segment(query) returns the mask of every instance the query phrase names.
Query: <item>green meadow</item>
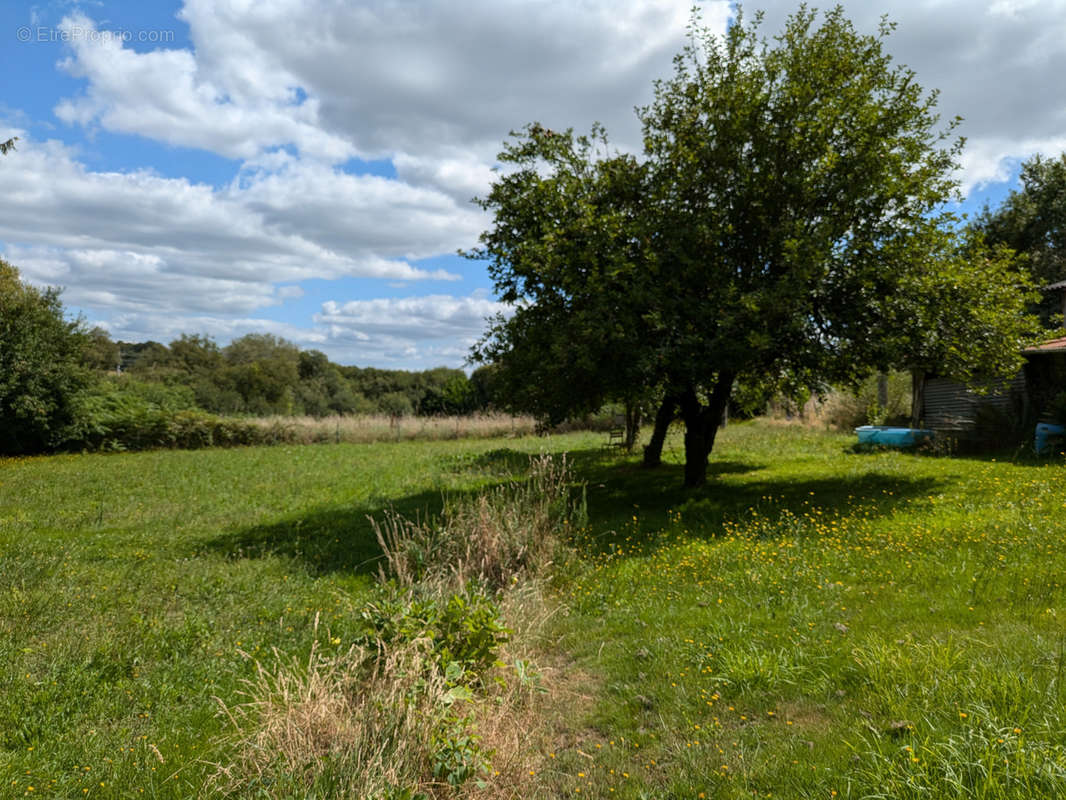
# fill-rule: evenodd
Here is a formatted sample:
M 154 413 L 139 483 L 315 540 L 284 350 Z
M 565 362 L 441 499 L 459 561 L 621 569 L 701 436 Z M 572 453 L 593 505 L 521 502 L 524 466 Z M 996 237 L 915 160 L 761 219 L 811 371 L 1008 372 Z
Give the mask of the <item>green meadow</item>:
M 0 797 L 213 797 L 208 779 L 233 758 L 227 707 L 240 703 L 258 662 L 306 657 L 313 647 L 340 654 L 360 631 L 359 613 L 372 590 L 380 553 L 369 519 L 391 508 L 411 518 L 436 514 L 444 496 L 471 494 L 523 474 L 530 454 L 565 452 L 587 499 L 588 523 L 571 534 L 576 557 L 551 584 L 552 614 L 540 634 L 542 710 L 532 718 L 524 785 L 463 786 L 459 794 L 488 797 L 750 798 L 1021 798 L 1066 796 L 1066 555 L 1066 466 L 1016 453 L 994 459 L 851 451 L 852 437 L 756 422 L 728 426 L 720 435 L 706 489 L 682 492 L 679 442 L 668 444 L 664 468 L 648 473 L 632 458 L 604 450 L 602 433 L 492 440 L 345 444 L 51 457 L 0 461 Z M 237 796 L 271 797 L 267 789 L 249 787 Z

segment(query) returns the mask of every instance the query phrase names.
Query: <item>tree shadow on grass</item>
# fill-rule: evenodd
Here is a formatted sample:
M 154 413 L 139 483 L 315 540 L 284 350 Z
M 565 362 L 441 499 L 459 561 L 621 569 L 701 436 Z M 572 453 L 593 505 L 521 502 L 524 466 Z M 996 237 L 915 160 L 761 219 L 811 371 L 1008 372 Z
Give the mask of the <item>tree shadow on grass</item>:
M 382 555 L 370 518 L 380 521 L 389 510 L 411 520 L 429 520 L 439 516 L 443 508 L 445 496 L 453 500 L 474 496 L 490 488 L 523 476 L 528 472 L 531 454 L 507 448 L 498 448 L 482 453 L 456 455 L 443 463 L 445 473 L 467 476 L 475 486 L 464 490 L 429 490 L 399 498 L 376 498 L 361 504 L 323 507 L 269 523 L 228 532 L 206 543 L 207 550 L 232 559 L 275 557 L 289 558 L 301 564 L 312 576 L 341 572 L 355 575 L 369 575 L 377 572 Z
M 755 508 L 763 518 L 775 519 L 786 512 L 799 517 L 815 508 L 830 516 L 860 512 L 869 517 L 888 516 L 905 500 L 933 493 L 943 482 L 932 478 L 911 478 L 870 472 L 838 477 L 791 477 L 752 479 L 769 465 L 751 461 L 732 460 L 710 461 L 707 486 L 695 491 L 682 488 L 683 467 L 667 463 L 648 471 L 632 458 L 622 459 L 597 448 L 566 454 L 576 480 L 584 486 L 589 518 L 588 535 L 581 548 L 600 551 L 628 537 L 631 545 L 641 538 L 649 548 L 657 547 L 657 533 L 671 525 L 679 512 L 688 536 L 708 538 L 719 534 L 725 521 L 746 519 Z M 226 533 L 207 543 L 207 549 L 233 559 L 279 556 L 299 561 L 313 575 L 341 572 L 356 575 L 375 574 L 382 554 L 369 518 L 381 519 L 386 508 L 411 519 L 428 519 L 440 514 L 445 499 L 439 490 L 429 490 L 400 498 L 312 510 L 295 517 Z M 503 448 L 448 464 L 449 471 L 480 479 L 480 485 L 463 491 L 448 491 L 448 498 L 471 497 L 528 468 L 530 454 Z
M 869 472 L 837 476 L 788 476 L 759 478 L 757 474 L 769 466 L 755 461 L 726 460 L 709 462 L 707 485 L 697 490 L 683 489 L 683 466 L 664 464 L 648 471 L 634 461 L 606 461 L 592 452 L 572 454 L 575 470 L 586 485 L 591 547 L 597 551 L 628 538 L 630 549 L 639 539 L 654 547 L 658 532 L 675 523 L 678 514 L 689 537 L 708 538 L 718 535 L 726 521 L 744 521 L 757 512 L 764 519 L 775 520 L 786 515 L 800 517 L 816 509 L 825 517 L 861 514 L 870 518 L 890 516 L 904 502 L 937 492 L 945 481 L 929 477 L 910 477 Z
M 440 514 L 444 499 L 439 491 L 427 491 L 384 503 L 380 502 L 313 509 L 294 517 L 225 533 L 206 543 L 206 550 L 234 560 L 274 557 L 288 558 L 300 563 L 309 573 L 316 576 L 340 572 L 356 575 L 369 575 L 377 572 L 382 555 L 370 518 L 380 520 L 389 509 L 410 519 L 426 519 Z

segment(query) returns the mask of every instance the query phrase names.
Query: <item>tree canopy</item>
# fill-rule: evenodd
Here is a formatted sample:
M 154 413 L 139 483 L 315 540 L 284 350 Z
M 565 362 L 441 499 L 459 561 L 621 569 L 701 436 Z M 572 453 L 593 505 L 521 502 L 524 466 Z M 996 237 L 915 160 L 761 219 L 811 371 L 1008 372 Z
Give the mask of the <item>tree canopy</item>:
M 1004 245 L 1024 256 L 1026 267 L 1038 285 L 1045 286 L 1066 280 L 1066 153 L 1052 159 L 1037 155 L 1022 164 L 1020 175 L 1021 188 L 1012 192 L 994 212 L 987 206 L 974 222 L 974 227 L 990 245 Z M 1061 302 L 1057 295 L 1049 292 L 1039 304 L 1039 315 L 1049 328 L 1060 328 L 1063 323 Z
M 24 282 L 14 266 L 0 259 L 0 453 L 20 453 L 37 452 L 58 444 L 76 417 L 76 396 L 87 380 L 81 362 L 88 337 L 80 320 L 66 320 L 57 288 L 40 290 Z
M 512 317 L 498 317 L 474 353 L 477 360 L 495 364 L 494 380 L 498 395 L 507 398 L 514 409 L 536 413 L 548 423 L 557 423 L 574 414 L 596 410 L 606 399 L 625 399 L 648 381 L 646 342 L 650 331 L 640 318 L 648 298 L 640 290 L 640 282 L 649 275 L 649 253 L 642 235 L 647 179 L 644 166 L 631 156 L 610 155 L 605 133 L 597 127 L 590 136 L 576 136 L 570 131 L 560 133 L 533 124 L 500 154 L 500 160 L 517 168 L 499 179 L 481 205 L 496 214 L 496 225 L 482 236 L 482 246 L 468 255 L 489 261 L 489 271 L 504 302 L 518 304 Z
M 481 203 L 496 218 L 472 256 L 485 259 L 503 299 L 516 305 L 514 316 L 497 321 L 474 355 L 498 363 L 500 376 L 530 374 L 521 404 L 539 413 L 561 413 L 630 388 L 659 389 L 685 420 L 686 486 L 702 485 L 719 422 L 737 380 L 811 386 L 856 380 L 872 370 L 952 353 L 961 372 L 1005 372 L 1017 366 L 1016 344 L 1027 336 L 1025 321 L 1011 329 L 1009 314 L 989 308 L 975 292 L 941 290 L 981 283 L 988 252 L 976 244 L 965 257 L 950 233 L 954 220 L 940 210 L 957 189 L 953 175 L 962 141 L 954 135 L 958 119 L 942 124 L 936 112 L 937 94 L 924 92 L 911 70 L 893 64 L 883 46 L 893 27 L 884 22 L 874 36 L 857 33 L 838 7 L 819 20 L 803 6 L 771 42 L 759 36 L 760 18 L 749 24 L 740 13 L 723 36 L 692 23 L 690 43 L 675 59 L 673 77 L 656 82 L 654 101 L 638 112 L 644 132 L 644 159 L 609 152 L 602 130 L 582 138 L 532 125 L 514 134 L 499 158 L 516 169 L 501 176 Z M 999 255 L 997 296 L 1011 313 L 1023 307 L 1026 287 Z M 960 298 L 977 303 L 957 312 L 960 324 L 943 323 L 937 306 Z M 924 343 L 933 329 L 946 344 L 934 354 Z M 980 346 L 1005 331 L 1011 341 L 983 351 Z M 982 334 L 975 342 L 962 342 L 977 329 Z

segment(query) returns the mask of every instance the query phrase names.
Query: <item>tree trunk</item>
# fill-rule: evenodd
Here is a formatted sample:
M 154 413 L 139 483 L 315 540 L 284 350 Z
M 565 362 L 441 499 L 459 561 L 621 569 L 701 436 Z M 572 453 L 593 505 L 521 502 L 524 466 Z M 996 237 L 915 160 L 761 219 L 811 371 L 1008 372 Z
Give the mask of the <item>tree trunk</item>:
M 917 428 L 921 427 L 923 413 L 925 381 L 925 372 L 920 369 L 913 369 L 912 374 L 911 426 L 913 428 Z
M 681 415 L 685 422 L 685 454 L 684 487 L 689 488 L 697 488 L 705 484 L 709 456 L 712 450 L 724 410 L 730 398 L 734 377 L 733 373 L 720 373 L 712 392 L 709 404 L 705 406 L 700 402 L 694 387 L 688 387 L 680 398 Z
M 676 417 L 678 402 L 677 396 L 666 394 L 656 414 L 653 431 L 649 444 L 644 447 L 643 466 L 647 468 L 652 468 L 660 465 L 664 442 L 670 425 Z
M 639 434 L 641 419 L 641 409 L 639 404 L 633 403 L 627 401 L 625 405 L 625 437 L 624 446 L 627 453 L 632 451 L 634 445 Z

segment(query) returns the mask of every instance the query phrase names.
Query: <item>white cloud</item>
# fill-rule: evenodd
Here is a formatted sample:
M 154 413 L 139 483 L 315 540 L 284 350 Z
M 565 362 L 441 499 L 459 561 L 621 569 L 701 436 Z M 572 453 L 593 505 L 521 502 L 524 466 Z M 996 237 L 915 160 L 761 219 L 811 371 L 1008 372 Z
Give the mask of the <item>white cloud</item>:
M 201 58 L 217 75 L 233 75 L 247 70 L 241 63 L 262 63 L 261 53 L 270 53 L 277 70 L 293 77 L 308 94 L 319 99 L 321 116 L 329 130 L 342 131 L 362 153 L 388 156 L 397 153 L 438 156 L 457 146 L 485 156 L 493 154 L 508 130 L 538 118 L 547 124 L 587 126 L 592 120 L 622 121 L 633 131 L 631 108 L 643 97 L 650 97 L 650 78 L 665 72 L 682 39 L 690 4 L 673 0 L 586 0 L 576 3 L 519 2 L 514 0 L 475 0 L 459 5 L 441 0 L 402 4 L 379 0 L 350 4 L 321 0 L 277 0 L 253 5 L 241 0 L 187 0 L 181 13 Z M 724 27 L 726 2 L 709 3 L 708 15 Z
M 459 276 L 415 267 L 410 262 L 472 246 L 487 220 L 467 200 L 488 190 L 494 158 L 509 130 L 536 120 L 552 127 L 584 130 L 599 119 L 623 148 L 637 149 L 640 137 L 633 107 L 651 100 L 653 79 L 671 74 L 671 58 L 683 44 L 690 0 L 580 0 L 576 3 L 500 0 L 341 3 L 336 0 L 186 0 L 178 16 L 189 26 L 190 48 L 136 51 L 115 37 L 73 36 L 62 69 L 85 82 L 83 91 L 58 101 L 55 112 L 71 131 L 115 131 L 218 154 L 242 162 L 231 186 L 211 187 L 142 170 L 103 173 L 86 168 L 76 151 L 58 141 L 37 142 L 23 132 L 17 157 L 0 160 L 0 188 L 6 203 L 0 222 L 0 247 L 32 280 L 67 285 L 66 302 L 81 304 L 128 333 L 157 329 L 203 330 L 223 338 L 247 330 L 266 330 L 354 361 L 439 358 L 447 364 L 461 361 L 491 302 L 487 297 L 443 295 L 328 303 L 313 320 L 282 333 L 283 324 L 255 317 L 255 311 L 297 299 L 304 279 L 359 276 L 405 286 L 416 280 L 455 280 Z M 1066 0 L 899 0 L 889 13 L 900 24 L 886 44 L 896 61 L 916 69 L 921 85 L 940 89 L 940 112 L 964 117 L 963 190 L 1005 180 L 1019 158 L 1066 149 L 1066 94 L 1056 76 L 1066 73 Z M 397 179 L 348 174 L 341 166 L 350 158 L 391 160 Z M 861 31 L 875 32 L 882 8 L 856 0 L 845 0 L 845 12 Z M 774 34 L 796 4 L 791 0 L 763 0 L 766 34 Z M 729 2 L 701 3 L 709 27 L 724 31 Z M 63 24 L 97 30 L 90 18 L 72 14 Z
M 337 336 L 344 335 L 346 331 L 400 337 L 408 336 L 412 339 L 448 339 L 462 336 L 467 343 L 473 343 L 485 329 L 485 319 L 500 313 L 506 313 L 510 306 L 491 299 L 483 292 L 466 297 L 439 295 L 399 298 L 380 298 L 339 303 L 331 300 L 323 304 L 322 311 L 313 318 L 317 324 L 326 326 Z
M 293 144 L 304 154 L 334 162 L 355 156 L 355 149 L 342 137 L 324 131 L 319 124 L 318 100 L 298 97 L 292 76 L 276 65 L 265 51 L 250 52 L 247 47 L 232 54 L 231 64 L 241 64 L 243 69 L 211 73 L 189 50 L 159 49 L 141 54 L 127 47 L 120 37 L 94 36 L 95 23 L 83 15 L 65 18 L 59 27 L 67 36 L 73 53 L 59 65 L 73 76 L 88 80 L 85 95 L 60 101 L 54 112 L 64 122 L 90 125 L 97 122 L 108 130 L 141 135 L 171 144 L 202 148 L 230 158 L 251 159 L 267 148 Z
M 295 146 L 302 156 L 335 163 L 356 155 L 366 159 L 392 158 L 404 179 L 441 188 L 465 201 L 486 187 L 489 165 L 509 131 L 536 119 L 552 126 L 587 129 L 593 121 L 605 121 L 619 141 L 632 147 L 640 143 L 632 106 L 650 99 L 652 78 L 665 74 L 683 39 L 690 6 L 677 0 L 588 0 L 570 5 L 511 0 L 477 0 L 460 6 L 440 0 L 403 5 L 381 0 L 350 4 L 324 0 L 278 0 L 254 4 L 241 0 L 187 0 L 178 17 L 187 22 L 194 49 L 136 52 L 117 39 L 77 38 L 63 68 L 88 82 L 83 95 L 60 102 L 55 112 L 67 122 L 138 134 L 173 144 L 202 148 L 232 158 L 258 160 L 278 146 Z M 724 29 L 729 3 L 719 0 L 704 4 L 707 22 Z M 94 29 L 93 20 L 78 15 L 63 24 Z
M 223 190 L 144 172 L 106 173 L 87 170 L 68 147 L 53 141 L 38 144 L 21 131 L 20 150 L 0 163 L 0 190 L 8 201 L 0 225 L 5 257 L 19 265 L 30 280 L 67 286 L 66 302 L 103 312 L 136 308 L 160 313 L 205 311 L 242 314 L 295 296 L 292 289 L 278 294 L 275 283 L 352 276 L 405 281 L 458 279 L 447 271 L 416 269 L 409 261 L 455 250 L 475 239 L 482 220 L 475 208 L 460 208 L 452 198 L 438 192 L 372 176 L 351 176 L 322 165 L 298 162 L 280 172 L 251 172 Z

